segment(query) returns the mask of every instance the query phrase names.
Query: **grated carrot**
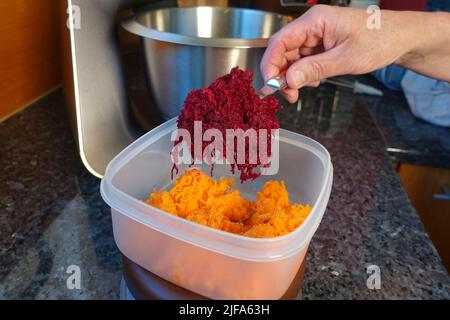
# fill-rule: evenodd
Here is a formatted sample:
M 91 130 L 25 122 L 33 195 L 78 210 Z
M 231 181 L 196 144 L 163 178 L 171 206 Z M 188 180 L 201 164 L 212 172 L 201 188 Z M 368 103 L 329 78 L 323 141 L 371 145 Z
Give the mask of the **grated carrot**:
M 197 223 L 225 231 L 250 237 L 262 238 L 277 237 L 291 232 L 300 226 L 312 210 L 310 206 L 290 203 L 288 194 L 284 182 L 272 181 L 267 182 L 261 191 L 257 193 L 257 199 L 254 203 L 242 198 L 239 191 L 232 188 L 235 180 L 223 178 L 216 181 L 199 170 L 194 169 L 186 172 L 175 181 L 173 188 L 169 191 L 153 192 L 145 202 L 146 203 L 167 212 Z

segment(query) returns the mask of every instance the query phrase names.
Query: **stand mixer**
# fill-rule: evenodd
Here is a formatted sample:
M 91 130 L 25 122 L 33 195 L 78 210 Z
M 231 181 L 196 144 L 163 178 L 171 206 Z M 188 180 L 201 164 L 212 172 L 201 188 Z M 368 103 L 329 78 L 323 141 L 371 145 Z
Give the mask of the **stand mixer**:
M 146 9 L 170 7 L 176 6 L 176 1 L 114 0 L 67 0 L 68 26 L 62 34 L 63 62 L 64 70 L 63 85 L 69 114 L 83 164 L 94 175 L 101 178 L 109 161 L 142 134 L 163 121 L 156 111 L 149 88 L 144 84 L 152 81 L 144 71 L 147 66 L 144 61 L 139 40 L 119 27 L 120 22 L 136 12 L 135 9 L 145 6 Z M 203 298 L 158 277 L 145 270 L 124 256 L 124 277 L 122 298 L 153 299 L 199 299 Z M 248 68 L 251 64 L 241 65 L 245 62 L 252 62 L 253 71 L 257 72 L 260 54 L 246 56 L 247 52 L 253 52 L 251 48 L 243 48 L 238 55 L 247 58 L 239 60 L 240 67 Z M 304 270 L 304 263 L 284 298 L 292 299 L 296 297 L 302 282 Z M 279 6 L 279 1 L 254 1 L 258 4 L 252 6 L 259 7 L 272 3 Z M 211 80 L 196 81 L 197 86 L 206 86 Z M 253 0 L 247 2 L 252 5 Z M 271 33 L 277 31 L 272 28 Z M 188 92 L 194 88 L 187 88 Z

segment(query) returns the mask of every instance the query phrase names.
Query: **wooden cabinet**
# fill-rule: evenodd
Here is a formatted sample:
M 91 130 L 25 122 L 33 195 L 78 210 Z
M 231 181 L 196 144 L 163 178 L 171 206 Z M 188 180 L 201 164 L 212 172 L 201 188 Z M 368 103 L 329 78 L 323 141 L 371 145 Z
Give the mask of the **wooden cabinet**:
M 36 1 L 24 0 L 0 0 L 0 121 L 21 108 L 29 104 L 58 86 L 61 82 L 60 69 L 60 55 L 59 34 L 60 30 L 58 14 L 58 0 L 40 0 Z
M 449 273 L 450 273 L 450 200 L 440 199 L 445 197 L 435 195 L 445 193 L 443 186 L 450 186 L 450 169 L 442 169 L 401 163 L 397 165 L 397 170 L 403 184 L 429 235 L 440 255 Z

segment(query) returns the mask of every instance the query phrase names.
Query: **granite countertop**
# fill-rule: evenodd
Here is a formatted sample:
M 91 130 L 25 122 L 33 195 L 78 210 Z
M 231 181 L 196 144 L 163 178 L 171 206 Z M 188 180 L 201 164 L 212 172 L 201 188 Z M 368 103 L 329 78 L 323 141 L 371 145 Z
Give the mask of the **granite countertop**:
M 443 168 L 450 168 L 450 128 L 440 127 L 433 125 L 414 116 L 411 112 L 403 93 L 384 89 L 385 96 L 382 99 L 373 97 L 366 97 L 367 106 L 375 120 L 385 141 L 386 149 L 391 159 L 398 162 L 427 166 Z M 385 88 L 373 78 L 369 77 L 363 77 L 363 81 L 371 85 L 379 87 L 380 89 Z
M 386 142 L 370 111 L 381 114 L 383 109 L 374 109 L 367 99 L 327 86 L 317 89 L 302 90 L 303 106 L 301 110 L 293 106 L 283 109 L 279 115 L 282 127 L 307 135 L 321 142 L 330 152 L 335 170 L 332 194 L 322 222 L 310 245 L 302 295 L 303 299 L 431 299 L 450 299 L 450 279 L 407 196 L 392 165 L 386 149 Z M 22 298 L 29 299 L 118 299 L 121 274 L 121 256 L 114 242 L 109 209 L 99 195 L 99 181 L 85 170 L 79 158 L 66 114 L 61 89 L 51 94 L 0 125 L 0 299 Z M 369 290 L 366 285 L 368 276 L 366 267 L 370 265 L 377 265 L 381 272 L 381 290 Z M 65 272 L 70 265 L 79 266 L 81 273 L 81 289 L 69 290 L 66 284 L 69 274 Z

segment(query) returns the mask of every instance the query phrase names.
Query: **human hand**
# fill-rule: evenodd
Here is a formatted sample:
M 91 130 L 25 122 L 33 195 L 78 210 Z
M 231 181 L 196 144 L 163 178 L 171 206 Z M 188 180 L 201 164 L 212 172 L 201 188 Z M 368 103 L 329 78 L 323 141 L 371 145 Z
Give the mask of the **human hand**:
M 282 29 L 270 38 L 269 44 L 261 63 L 261 70 L 265 81 L 286 71 L 288 86 L 282 93 L 291 102 L 295 102 L 298 98 L 298 89 L 305 86 L 318 86 L 321 79 L 344 74 L 364 74 L 400 61 L 403 56 L 410 51 L 413 44 L 414 31 L 408 24 L 408 29 L 404 30 L 401 26 L 411 19 L 392 11 L 382 11 L 382 29 L 369 29 L 366 24 L 369 17 L 366 10 L 318 5 L 312 8 L 305 14 Z

